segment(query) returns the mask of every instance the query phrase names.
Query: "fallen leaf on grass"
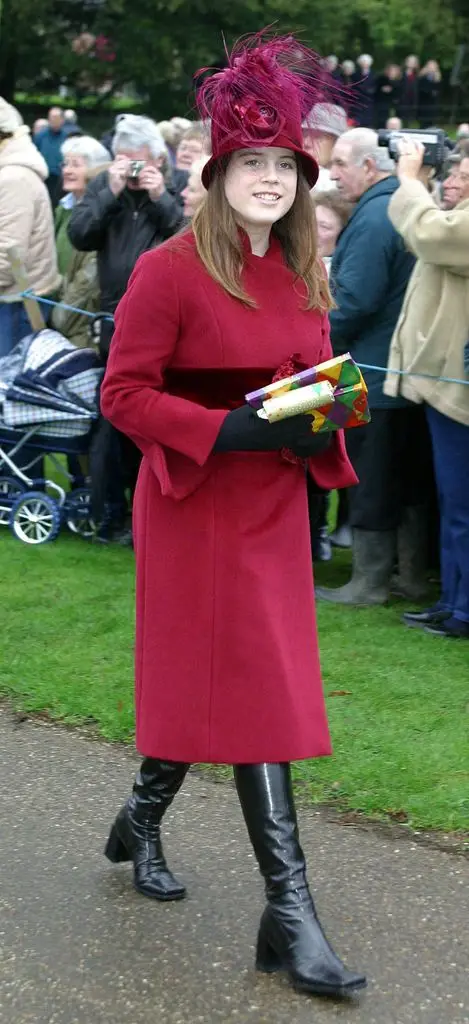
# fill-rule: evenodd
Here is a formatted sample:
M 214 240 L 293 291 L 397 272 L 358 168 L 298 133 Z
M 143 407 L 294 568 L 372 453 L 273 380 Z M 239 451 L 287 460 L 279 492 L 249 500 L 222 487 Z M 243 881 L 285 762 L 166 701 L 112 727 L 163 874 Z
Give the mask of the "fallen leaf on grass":
M 117 709 L 118 713 L 122 713 L 123 709 L 123 703 L 122 701 L 118 701 L 117 704 Z
M 398 822 L 404 823 L 408 822 L 408 814 L 403 810 L 386 809 L 386 812 L 391 819 Z
M 352 695 L 352 691 L 344 690 L 333 690 L 328 693 L 328 696 L 331 697 L 343 696 Z

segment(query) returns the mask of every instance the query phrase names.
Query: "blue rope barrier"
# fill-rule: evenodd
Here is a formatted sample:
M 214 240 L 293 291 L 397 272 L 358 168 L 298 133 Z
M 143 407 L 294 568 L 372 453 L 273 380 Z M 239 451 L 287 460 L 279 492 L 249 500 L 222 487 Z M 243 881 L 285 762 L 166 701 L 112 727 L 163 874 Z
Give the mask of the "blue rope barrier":
M 423 373 L 388 368 L 367 364 L 357 363 L 360 369 L 365 370 L 372 370 L 395 375 L 421 378 L 441 382 L 469 385 L 469 380 L 464 379 L 452 378 Z
M 68 311 L 73 312 L 92 318 L 99 316 L 101 319 L 113 322 L 113 317 L 110 315 L 103 315 L 92 313 L 86 310 L 66 304 L 61 301 L 56 301 L 35 295 L 31 290 L 27 290 L 19 294 L 18 298 L 23 299 L 31 299 L 49 306 L 58 307 L 62 308 Z
M 452 383 L 469 386 L 469 380 L 464 379 L 452 378 L 418 372 L 412 372 L 404 370 L 392 369 L 371 364 L 358 363 L 360 370 L 369 370 L 378 372 L 406 377 L 413 377 L 440 382 Z M 58 306 L 68 311 L 77 313 L 91 318 L 95 318 L 101 314 L 94 314 L 80 308 L 71 306 L 59 301 L 50 300 L 36 295 L 29 289 L 17 296 L 22 299 L 28 298 L 50 306 Z M 104 314 L 101 319 L 112 322 L 114 317 Z

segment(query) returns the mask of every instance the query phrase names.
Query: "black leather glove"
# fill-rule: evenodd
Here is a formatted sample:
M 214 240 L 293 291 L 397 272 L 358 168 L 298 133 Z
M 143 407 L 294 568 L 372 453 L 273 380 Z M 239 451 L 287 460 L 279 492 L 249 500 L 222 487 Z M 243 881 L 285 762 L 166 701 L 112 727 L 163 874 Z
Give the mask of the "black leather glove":
M 259 418 L 254 410 L 247 404 L 230 412 L 223 423 L 213 449 L 214 452 L 244 451 L 258 452 L 279 450 L 285 447 L 291 449 L 299 458 L 306 458 L 320 453 L 327 449 L 331 441 L 331 433 L 313 434 L 311 428 L 311 418 L 303 414 L 271 424 Z

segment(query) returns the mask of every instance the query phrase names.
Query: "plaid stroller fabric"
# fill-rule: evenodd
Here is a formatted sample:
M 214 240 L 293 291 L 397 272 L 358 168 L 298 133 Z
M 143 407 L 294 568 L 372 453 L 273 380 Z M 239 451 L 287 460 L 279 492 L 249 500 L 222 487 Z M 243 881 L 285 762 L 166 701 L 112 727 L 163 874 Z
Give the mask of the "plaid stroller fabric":
M 99 388 L 104 371 L 98 355 L 94 349 L 77 349 L 58 332 L 46 329 L 22 340 L 8 355 L 0 360 L 0 420 L 7 428 L 20 431 L 36 426 L 39 433 L 58 438 L 75 438 L 88 434 L 93 422 L 99 417 Z

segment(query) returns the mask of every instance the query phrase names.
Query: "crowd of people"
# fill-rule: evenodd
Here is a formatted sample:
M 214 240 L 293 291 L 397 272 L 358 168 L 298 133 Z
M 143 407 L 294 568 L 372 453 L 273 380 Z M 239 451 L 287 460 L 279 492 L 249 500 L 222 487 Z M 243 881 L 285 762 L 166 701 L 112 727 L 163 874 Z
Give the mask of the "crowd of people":
M 407 56 L 402 66 L 391 61 L 381 72 L 374 72 L 374 60 L 371 54 L 362 54 L 354 61 L 346 58 L 341 63 L 336 55 L 330 55 L 326 60 L 326 66 L 343 92 L 344 104 L 360 126 L 381 128 L 391 116 L 395 116 L 407 126 L 417 123 L 423 128 L 433 125 L 439 116 L 442 76 L 438 62 L 430 58 L 422 67 L 418 56 L 412 54 Z
M 206 194 L 201 175 L 211 150 L 208 125 L 178 117 L 158 123 L 144 116 L 120 115 L 100 141 L 82 132 L 74 112 L 51 108 L 47 122 L 35 122 L 30 133 L 16 109 L 0 100 L 0 354 L 5 354 L 30 328 L 22 302 L 15 300 L 15 286 L 7 256 L 7 242 L 15 241 L 24 253 L 29 283 L 35 294 L 95 315 L 93 320 L 60 304 L 44 311 L 50 325 L 80 347 L 97 344 L 105 366 L 114 330 L 113 318 L 139 256 L 173 236 L 190 223 Z M 409 56 L 402 73 L 394 65 L 373 82 L 373 114 L 357 99 L 354 116 L 337 104 L 317 103 L 302 124 L 304 149 L 319 163 L 319 178 L 310 196 L 316 212 L 319 251 L 328 273 L 336 307 L 329 313 L 334 353 L 350 351 L 359 363 L 385 368 L 400 349 L 406 295 L 413 286 L 418 247 L 408 243 L 406 232 L 389 214 L 402 187 L 395 163 L 366 121 L 397 130 L 417 113 L 401 103 L 412 82 L 422 90 L 429 66 L 419 72 L 417 59 Z M 335 546 L 353 548 L 353 574 L 350 583 L 334 592 L 319 587 L 318 598 L 343 604 L 381 604 L 394 592 L 411 600 L 423 600 L 428 592 L 428 576 L 440 570 L 436 536 L 443 498 L 430 453 L 438 446 L 435 423 L 428 424 L 422 401 L 399 385 L 398 375 L 385 385 L 383 370 L 365 370 L 372 420 L 367 430 L 348 432 L 348 450 L 360 483 L 339 495 L 335 529 L 330 533 L 330 497 L 308 486 L 313 559 L 330 561 Z M 89 465 L 100 484 L 96 489 L 97 541 L 131 544 L 128 493 L 133 494 L 141 458 L 139 450 L 101 418 L 92 443 Z M 469 125 L 462 123 L 444 169 L 420 168 L 419 183 L 434 210 L 458 210 L 469 198 Z M 454 598 L 455 580 L 446 584 L 443 612 L 457 608 L 462 632 L 469 632 L 468 598 Z M 451 415 L 448 399 L 459 385 L 440 384 L 432 389 L 432 401 L 444 416 Z M 424 356 L 418 356 L 420 370 L 441 375 L 449 328 L 445 325 L 441 356 L 427 367 Z M 371 57 L 358 60 L 362 98 L 365 81 L 372 81 Z M 466 387 L 456 421 L 469 424 L 469 391 Z M 350 68 L 329 57 L 333 77 L 343 77 Z M 467 553 L 465 568 L 458 570 L 468 592 Z M 457 358 L 449 375 L 458 379 Z M 455 281 L 463 289 L 465 269 Z M 387 80 L 400 84 L 389 93 Z M 415 323 L 418 338 L 423 326 Z M 422 619 L 427 629 L 435 623 Z

